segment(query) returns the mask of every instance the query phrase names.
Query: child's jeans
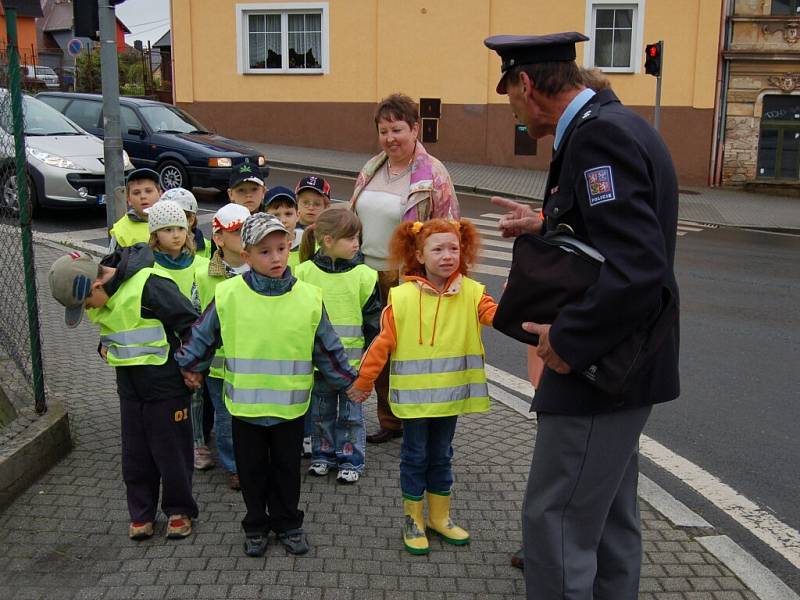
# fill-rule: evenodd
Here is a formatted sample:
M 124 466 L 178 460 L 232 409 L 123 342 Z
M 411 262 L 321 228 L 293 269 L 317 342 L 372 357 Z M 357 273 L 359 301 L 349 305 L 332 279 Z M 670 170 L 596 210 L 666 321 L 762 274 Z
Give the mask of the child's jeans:
M 223 380 L 215 377 L 206 377 L 205 381 L 214 409 L 214 425 L 216 432 L 216 442 L 218 454 L 220 462 L 225 470 L 230 473 L 237 473 L 237 469 L 234 454 L 232 436 L 232 427 L 231 422 L 232 418 L 226 407 L 222 395 L 223 387 Z
M 339 469 L 348 469 L 363 472 L 365 461 L 365 449 L 366 443 L 365 420 L 361 404 L 351 402 L 345 393 L 331 389 L 327 384 L 317 379 L 315 381 L 309 413 L 312 418 L 313 427 L 312 442 L 312 462 L 320 462 Z
M 432 492 L 450 492 L 453 483 L 452 460 L 453 452 L 452 443 L 457 423 L 457 416 L 403 419 L 403 437 L 400 455 L 400 468 L 401 490 L 404 496 L 421 498 L 426 490 Z

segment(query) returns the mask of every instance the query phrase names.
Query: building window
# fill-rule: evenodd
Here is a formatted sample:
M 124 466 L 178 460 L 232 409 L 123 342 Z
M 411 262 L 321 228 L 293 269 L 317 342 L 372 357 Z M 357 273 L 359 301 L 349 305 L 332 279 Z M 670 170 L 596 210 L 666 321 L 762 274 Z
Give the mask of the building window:
M 800 180 L 800 96 L 766 95 L 764 100 L 758 151 L 757 177 L 763 179 Z
M 328 72 L 328 3 L 265 3 L 236 5 L 239 70 L 240 73 L 287 74 L 316 74 Z
M 622 3 L 608 0 L 587 0 L 587 31 L 591 32 L 591 39 L 587 46 L 584 63 L 588 66 L 599 68 L 607 72 L 636 72 L 639 67 L 639 50 L 642 46 L 641 35 L 644 10 L 643 1 Z
M 800 0 L 772 0 L 771 11 L 771 15 L 776 16 L 796 16 L 800 15 Z

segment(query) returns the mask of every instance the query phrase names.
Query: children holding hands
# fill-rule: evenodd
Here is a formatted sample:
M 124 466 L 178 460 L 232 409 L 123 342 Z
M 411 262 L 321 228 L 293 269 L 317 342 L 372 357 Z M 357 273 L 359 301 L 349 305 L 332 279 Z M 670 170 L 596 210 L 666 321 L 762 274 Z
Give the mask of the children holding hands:
M 480 325 L 490 326 L 497 306 L 482 285 L 467 276 L 468 269 L 477 256 L 479 240 L 476 228 L 466 220 L 456 221 L 434 219 L 426 222 L 403 222 L 395 231 L 390 243 L 390 263 L 400 266 L 404 282 L 390 291 L 389 304 L 382 314 L 380 332 L 364 354 L 355 387 L 360 393 L 351 394 L 359 402 L 365 399 L 386 362 L 390 361 L 390 406 L 393 413 L 403 420 L 400 473 L 404 515 L 403 537 L 405 547 L 412 555 L 429 553 L 426 528 L 449 543 L 459 545 L 469 543 L 470 535 L 450 520 L 450 504 L 453 481 L 452 462 L 452 443 L 459 414 L 488 411 L 489 401 Z M 428 519 L 423 521 L 424 495 L 428 502 Z
M 308 541 L 302 527 L 304 514 L 299 508 L 300 482 L 300 453 L 303 435 L 303 418 L 309 406 L 315 366 L 334 391 L 349 389 L 356 376 L 324 307 L 320 288 L 294 278 L 287 266 L 291 234 L 280 221 L 271 215 L 256 213 L 246 220 L 241 231 L 242 257 L 251 269 L 243 275 L 226 280 L 216 286 L 213 300 L 193 328 L 191 337 L 175 355 L 188 383 L 199 387 L 204 371 L 219 347 L 224 347 L 225 361 L 223 391 L 225 405 L 232 416 L 233 446 L 246 512 L 242 524 L 245 534 L 244 552 L 250 556 L 262 556 L 266 550 L 268 532 L 275 531 L 279 542 L 292 554 L 308 553 Z
M 366 266 L 359 250 L 360 222 L 353 212 L 343 208 L 328 208 L 320 213 L 315 223 L 306 228 L 300 250 L 301 263 L 294 269 L 295 276 L 300 280 L 318 286 L 322 291 L 323 300 L 331 322 L 347 353 L 352 367 L 358 369 L 363 351 L 378 332 L 381 305 L 376 271 Z M 338 470 L 337 479 L 340 483 L 351 484 L 358 480 L 364 469 L 366 437 L 364 416 L 360 404 L 354 403 L 344 394 L 331 388 L 319 373 L 315 373 L 312 400 L 309 416 L 312 426 L 312 453 L 309 475 L 324 476 L 333 468 Z

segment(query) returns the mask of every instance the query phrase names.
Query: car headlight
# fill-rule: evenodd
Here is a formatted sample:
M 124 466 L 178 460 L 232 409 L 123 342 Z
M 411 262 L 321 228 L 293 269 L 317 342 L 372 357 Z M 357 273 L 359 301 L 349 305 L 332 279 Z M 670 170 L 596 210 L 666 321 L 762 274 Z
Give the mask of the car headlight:
M 126 151 L 123 150 L 123 156 L 124 170 L 132 169 L 135 167 L 134 166 L 130 160 L 129 156 Z
M 27 151 L 29 155 L 48 165 L 65 169 L 81 170 L 82 168 L 70 160 L 57 155 L 52 154 L 28 147 Z
M 266 157 L 264 156 L 259 155 L 258 158 L 258 165 L 259 167 L 263 167 L 266 163 Z
M 209 158 L 208 163 L 209 167 L 232 167 L 232 162 L 231 158 L 223 157 L 218 158 Z

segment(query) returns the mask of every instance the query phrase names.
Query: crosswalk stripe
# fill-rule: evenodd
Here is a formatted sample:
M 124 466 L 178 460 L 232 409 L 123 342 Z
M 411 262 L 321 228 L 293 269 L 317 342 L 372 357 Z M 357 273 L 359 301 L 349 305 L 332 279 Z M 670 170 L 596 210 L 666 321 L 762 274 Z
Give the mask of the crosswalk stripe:
M 479 273 L 498 276 L 503 277 L 507 277 L 509 272 L 509 268 L 490 265 L 480 263 L 474 264 L 470 270 L 470 271 L 474 273 Z
M 482 239 L 481 242 L 482 245 L 509 249 L 513 248 L 513 242 L 507 241 L 503 241 L 491 239 Z M 481 234 L 484 234 L 483 230 L 479 230 Z
M 484 249 L 480 249 L 478 254 L 482 257 L 502 260 L 506 260 L 510 261 L 512 258 L 512 253 L 508 252 L 502 252 Z

